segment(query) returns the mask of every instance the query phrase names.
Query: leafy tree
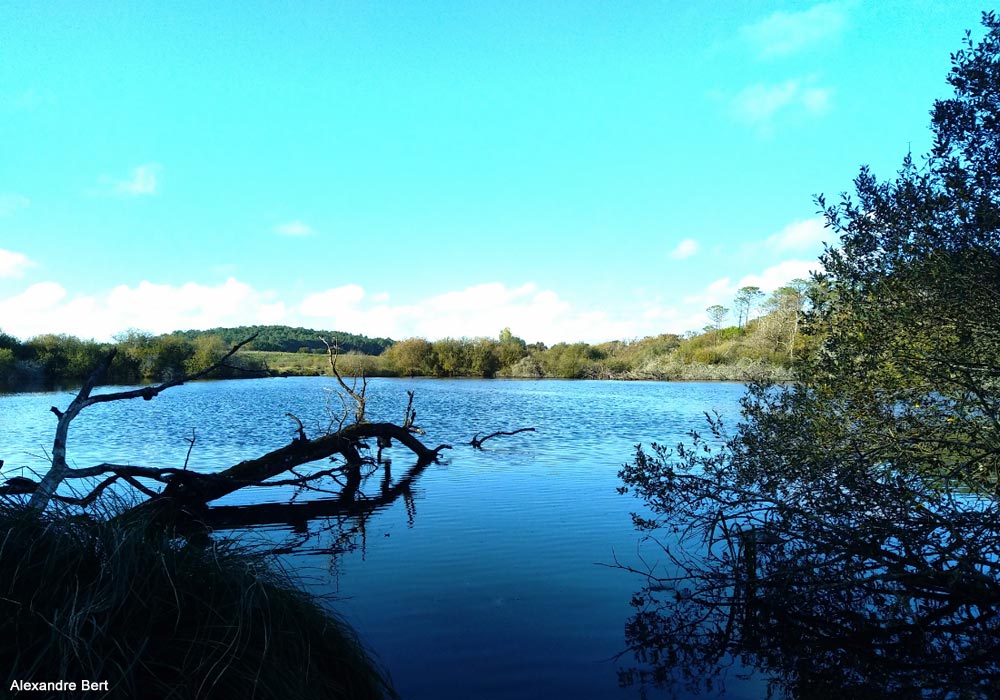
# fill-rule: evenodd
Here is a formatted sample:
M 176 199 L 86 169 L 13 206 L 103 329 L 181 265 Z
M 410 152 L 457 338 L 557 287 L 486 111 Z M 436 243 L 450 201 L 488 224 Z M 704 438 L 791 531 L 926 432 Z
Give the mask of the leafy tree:
M 730 311 L 729 309 L 717 304 L 709 307 L 706 310 L 712 323 L 710 329 L 714 329 L 716 340 L 718 340 L 718 331 L 721 330 L 722 326 Z
M 499 335 L 499 345 L 497 349 L 498 360 L 501 368 L 510 368 L 522 358 L 527 355 L 527 346 L 524 340 L 518 337 L 513 335 L 509 327 L 505 327 Z
M 546 376 L 561 378 L 584 378 L 590 376 L 596 357 L 594 349 L 586 343 L 581 342 L 572 344 L 559 343 L 539 354 L 538 359 Z
M 6 388 L 13 385 L 14 374 L 16 365 L 16 359 L 13 350 L 7 347 L 0 347 L 0 388 Z
M 392 370 L 401 375 L 408 376 L 425 375 L 433 373 L 434 360 L 433 347 L 425 338 L 409 338 L 395 343 L 386 350 L 384 354 L 387 362 Z
M 735 300 L 738 316 L 738 321 L 737 325 L 740 329 L 750 320 L 750 316 L 754 308 L 764 297 L 763 291 L 758 286 L 744 286 L 738 290 Z
M 810 290 L 804 326 L 820 346 L 800 367 L 798 382 L 785 386 L 753 385 L 742 402 L 742 419 L 733 432 L 712 419 L 707 437 L 693 434 L 688 444 L 637 450 L 635 460 L 621 471 L 626 488 L 645 500 L 655 517 L 636 516 L 641 528 L 685 533 L 668 551 L 679 574 L 657 573 L 638 596 L 628 632 L 640 666 L 624 675 L 662 680 L 686 671 L 700 681 L 734 655 L 755 660 L 791 698 L 876 697 L 989 698 L 1000 694 L 1000 514 L 1000 20 L 985 13 L 986 38 L 953 54 L 949 80 L 955 96 L 936 102 L 932 115 L 935 147 L 920 167 L 908 156 L 894 179 L 881 182 L 865 167 L 855 181 L 855 193 L 832 205 L 818 199 L 841 243 L 821 256 L 825 270 Z M 801 291 L 794 288 L 777 299 L 798 307 Z
M 251 349 L 265 351 L 298 352 L 300 348 L 307 348 L 310 352 L 325 353 L 326 349 L 319 337 L 325 337 L 335 343 L 341 353 L 356 351 L 377 356 L 393 343 L 389 338 L 375 338 L 337 331 L 326 331 L 277 325 L 257 325 L 225 328 L 215 328 L 203 331 L 188 330 L 176 333 L 191 341 L 201 335 L 215 335 L 222 339 L 224 343 L 230 346 L 251 335 L 257 335 Z
M 497 341 L 490 338 L 475 338 L 466 345 L 466 352 L 469 364 L 469 373 L 474 376 L 487 378 L 493 377 L 500 368 L 500 362 Z
M 444 338 L 433 342 L 434 365 L 436 374 L 448 377 L 461 375 L 467 372 L 468 361 L 466 357 L 465 341 L 453 338 Z
M 217 335 L 200 335 L 195 337 L 192 343 L 193 350 L 185 363 L 185 371 L 189 374 L 194 374 L 202 371 L 216 363 L 228 352 L 229 346 Z

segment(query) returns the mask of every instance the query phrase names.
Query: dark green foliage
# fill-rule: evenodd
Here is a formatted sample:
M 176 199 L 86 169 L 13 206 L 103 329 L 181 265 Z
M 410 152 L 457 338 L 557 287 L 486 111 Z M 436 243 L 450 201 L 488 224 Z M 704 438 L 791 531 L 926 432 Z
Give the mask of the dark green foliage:
M 663 682 L 684 672 L 700 682 L 737 656 L 763 667 L 789 698 L 1000 698 L 1000 345 L 1000 21 L 988 13 L 986 39 L 953 55 L 953 98 L 937 102 L 933 112 L 934 150 L 921 167 L 907 157 L 895 179 L 880 181 L 865 167 L 855 182 L 856 193 L 831 206 L 819 200 L 840 243 L 823 254 L 825 272 L 808 291 L 795 286 L 777 293 L 772 315 L 800 306 L 803 290 L 810 296 L 804 323 L 817 349 L 798 366 L 798 382 L 782 387 L 755 384 L 742 402 L 742 421 L 731 433 L 712 420 L 707 437 L 696 435 L 675 450 L 638 448 L 635 460 L 620 472 L 626 488 L 642 498 L 655 516 L 636 518 L 645 530 L 669 529 L 682 537 L 668 552 L 674 566 L 637 594 L 628 633 L 640 666 L 625 675 Z M 785 350 L 794 356 L 796 335 Z
M 112 344 L 81 340 L 68 335 L 42 335 L 22 343 L 6 335 L 8 347 L 0 349 L 0 390 L 47 389 L 80 386 L 111 348 Z M 168 381 L 179 376 L 195 373 L 210 366 L 224 355 L 229 347 L 218 337 L 202 334 L 190 342 L 179 334 L 157 336 L 133 330 L 117 336 L 117 355 L 103 381 L 110 384 L 133 384 Z M 215 379 L 262 375 L 265 366 L 242 352 L 230 360 L 227 366 L 218 369 L 208 376 Z
M 0 651 L 6 691 L 14 680 L 108 680 L 112 697 L 188 698 L 359 699 L 393 697 L 389 684 L 346 624 L 296 587 L 282 571 L 264 559 L 226 541 L 200 547 L 170 537 L 134 514 L 100 522 L 81 515 L 40 515 L 9 504 L 0 506 Z M 48 697 L 79 698 L 80 692 L 44 694 Z
M 600 352 L 586 343 L 577 343 L 571 344 L 559 343 L 538 354 L 537 359 L 547 376 L 559 378 L 596 378 L 594 361 L 600 359 Z
M 201 331 L 189 330 L 176 333 L 181 337 L 191 340 L 203 335 L 218 336 L 228 346 L 232 346 L 257 332 L 257 337 L 248 349 L 264 351 L 298 352 L 302 347 L 312 352 L 325 353 L 326 348 L 320 338 L 325 337 L 343 353 L 354 351 L 370 355 L 379 355 L 394 342 L 387 338 L 375 338 L 337 331 L 327 331 L 285 326 L 267 326 L 258 325 L 227 328 L 217 328 Z

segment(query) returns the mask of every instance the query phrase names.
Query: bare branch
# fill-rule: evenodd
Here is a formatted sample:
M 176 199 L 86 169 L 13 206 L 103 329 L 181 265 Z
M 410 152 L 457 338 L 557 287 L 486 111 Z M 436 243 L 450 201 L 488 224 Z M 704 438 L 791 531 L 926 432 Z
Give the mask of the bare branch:
M 510 436 L 524 432 L 534 432 L 537 430 L 533 427 L 526 427 L 511 431 L 497 431 L 482 438 L 478 438 L 478 432 L 472 439 L 469 444 L 476 449 L 482 449 L 482 443 L 489 439 L 499 436 Z
M 77 395 L 64 412 L 52 406 L 52 411 L 58 419 L 53 445 L 51 466 L 34 491 L 29 503 L 29 507 L 36 510 L 44 510 L 66 476 L 71 470 L 66 461 L 66 444 L 69 426 L 73 419 L 86 407 L 99 403 L 138 398 L 150 400 L 163 391 L 186 382 L 204 377 L 221 366 L 240 349 L 256 338 L 257 334 L 253 334 L 233 347 L 216 362 L 205 369 L 192 375 L 179 377 L 167 382 L 138 389 L 90 396 L 98 382 L 106 373 L 118 351 L 114 347 L 105 355 L 80 389 Z
M 331 371 L 344 391 L 354 400 L 356 405 L 355 414 L 355 422 L 360 423 L 364 422 L 365 418 L 367 379 L 362 373 L 362 387 L 360 393 L 356 392 L 357 378 L 355 378 L 353 386 L 348 386 L 344 380 L 336 366 L 338 354 L 338 349 L 336 343 L 332 344 L 324 337 L 320 335 L 320 339 L 327 349 L 327 353 Z

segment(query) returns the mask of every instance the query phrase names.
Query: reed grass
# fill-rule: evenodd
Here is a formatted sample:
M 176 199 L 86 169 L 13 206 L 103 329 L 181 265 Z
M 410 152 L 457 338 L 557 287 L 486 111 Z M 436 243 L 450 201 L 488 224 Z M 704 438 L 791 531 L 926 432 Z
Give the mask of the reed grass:
M 396 697 L 386 676 L 364 649 L 352 629 L 317 600 L 302 591 L 276 563 L 232 541 L 197 546 L 163 532 L 143 516 L 92 517 L 62 513 L 39 515 L 18 505 L 0 504 L 0 665 L 7 676 L 0 694 L 6 694 L 14 681 L 108 681 L 109 692 L 88 692 L 87 697 L 139 697 L 179 699 L 375 699 Z M 44 697 L 82 697 L 80 692 L 44 694 Z M 14 697 L 42 697 L 36 692 L 23 691 Z

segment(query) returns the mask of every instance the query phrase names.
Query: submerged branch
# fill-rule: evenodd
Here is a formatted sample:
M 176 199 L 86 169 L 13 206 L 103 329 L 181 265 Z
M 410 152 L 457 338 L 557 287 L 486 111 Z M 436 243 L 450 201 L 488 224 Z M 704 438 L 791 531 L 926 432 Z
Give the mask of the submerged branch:
M 482 443 L 492 438 L 500 436 L 510 436 L 524 432 L 534 432 L 537 430 L 533 427 L 526 427 L 511 431 L 498 431 L 488 435 L 480 439 L 477 433 L 468 444 L 477 449 L 482 449 Z

